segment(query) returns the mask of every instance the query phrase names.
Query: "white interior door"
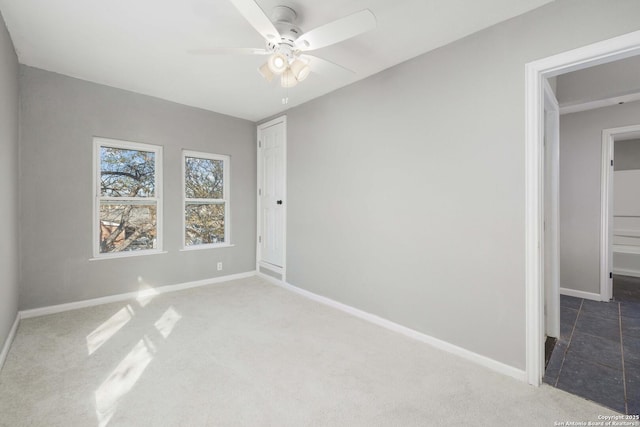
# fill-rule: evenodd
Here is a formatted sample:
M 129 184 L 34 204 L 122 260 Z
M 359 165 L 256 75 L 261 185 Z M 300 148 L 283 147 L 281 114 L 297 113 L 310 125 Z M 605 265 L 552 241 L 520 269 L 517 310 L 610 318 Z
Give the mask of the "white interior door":
M 560 334 L 560 260 L 559 229 L 559 108 L 555 96 L 546 80 L 544 112 L 545 113 L 544 140 L 544 218 L 543 243 L 544 269 L 543 273 L 544 281 L 545 309 L 545 332 L 547 336 L 559 338 Z
M 285 258 L 286 188 L 286 117 L 282 117 L 258 126 L 258 265 L 279 272 L 284 276 Z
M 605 278 L 606 282 L 606 287 L 603 292 L 601 288 L 601 299 L 606 302 L 613 300 L 613 253 L 614 231 L 614 199 L 615 201 L 614 184 L 615 179 L 614 168 L 614 151 L 616 137 L 612 137 L 609 149 L 610 160 L 607 167 L 609 175 L 608 186 L 608 195 L 606 198 L 608 205 L 608 225 L 607 229 L 608 237 L 607 241 L 608 263 L 605 273 L 600 275 L 607 276 L 608 271 L 608 279 Z

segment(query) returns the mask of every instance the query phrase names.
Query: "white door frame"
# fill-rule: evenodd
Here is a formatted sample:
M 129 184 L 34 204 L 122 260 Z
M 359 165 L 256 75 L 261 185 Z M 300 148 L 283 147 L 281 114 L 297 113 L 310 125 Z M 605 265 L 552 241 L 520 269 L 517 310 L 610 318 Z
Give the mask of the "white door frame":
M 287 116 L 283 115 L 264 123 L 257 125 L 257 137 L 256 141 L 257 157 L 257 189 L 256 193 L 257 201 L 256 256 L 256 271 L 260 272 L 261 266 L 281 275 L 281 280 L 286 283 L 287 233 L 287 212 L 288 208 L 287 189 Z M 283 141 L 283 180 L 284 182 L 283 195 L 284 204 L 282 209 L 283 221 L 282 237 L 283 251 L 282 268 L 262 262 L 261 249 L 259 238 L 262 234 L 261 226 L 262 222 L 261 209 L 261 195 L 259 191 L 261 184 L 261 175 L 262 171 L 261 162 L 261 131 L 278 123 L 283 123 L 285 129 Z
M 550 163 L 544 165 L 545 181 L 548 180 L 549 194 L 544 196 L 544 200 L 550 201 L 549 206 L 545 208 L 545 226 L 543 231 L 548 241 L 543 240 L 542 249 L 544 255 L 543 260 L 546 264 L 543 270 L 543 282 L 545 286 L 545 300 L 546 304 L 545 323 L 546 336 L 559 338 L 560 334 L 560 253 L 559 230 L 560 226 L 559 205 L 559 120 L 560 108 L 555 95 L 546 78 L 543 82 L 544 98 L 545 128 L 544 135 L 546 140 L 545 161 Z M 543 192 L 546 190 L 543 185 Z
M 543 79 L 561 74 L 634 56 L 640 54 L 640 30 L 631 33 L 562 53 L 528 63 L 525 67 L 525 266 L 526 314 L 526 363 L 527 381 L 531 384 L 537 386 L 541 384 L 544 368 L 544 287 L 543 278 L 544 260 L 541 246 L 543 241 L 544 197 L 544 164 L 543 160 L 544 106 Z
M 614 271 L 613 260 L 613 202 L 615 195 L 613 192 L 613 173 L 614 145 L 616 140 L 620 140 L 621 136 L 632 134 L 635 136 L 640 133 L 640 125 L 633 125 L 629 126 L 605 129 L 602 133 L 601 204 L 601 228 L 600 251 L 600 293 L 602 301 L 610 301 L 613 297 L 613 284 L 612 275 Z

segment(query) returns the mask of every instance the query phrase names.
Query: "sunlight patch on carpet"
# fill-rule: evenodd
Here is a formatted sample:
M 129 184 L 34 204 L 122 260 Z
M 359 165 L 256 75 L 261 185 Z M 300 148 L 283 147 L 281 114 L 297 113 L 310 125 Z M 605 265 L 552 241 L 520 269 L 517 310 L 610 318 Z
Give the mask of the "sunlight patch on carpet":
M 159 333 L 166 339 L 170 334 L 174 328 L 176 324 L 182 317 L 174 308 L 173 306 L 170 306 L 163 314 L 154 324 Z
M 95 392 L 96 406 L 96 413 L 99 427 L 105 427 L 114 415 L 119 403 L 123 398 L 135 385 L 153 358 L 153 350 L 142 338 L 123 360 L 119 364 L 104 382 L 100 386 Z
M 88 352 L 89 356 L 97 350 L 123 327 L 129 322 L 134 314 L 134 311 L 129 304 L 121 309 L 98 327 L 86 337 Z
M 153 298 L 159 294 L 157 290 L 148 284 L 144 282 L 143 278 L 140 275 L 138 278 L 139 285 L 140 284 L 138 293 L 136 299 L 140 306 L 144 308 Z

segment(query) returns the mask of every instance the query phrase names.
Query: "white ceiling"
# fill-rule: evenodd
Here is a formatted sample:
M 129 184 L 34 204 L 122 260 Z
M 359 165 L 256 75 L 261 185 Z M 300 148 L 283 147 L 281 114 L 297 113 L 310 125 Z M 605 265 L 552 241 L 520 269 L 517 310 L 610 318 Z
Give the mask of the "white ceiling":
M 640 55 L 607 63 L 559 75 L 557 81 L 556 96 L 560 106 L 560 114 L 572 113 L 624 103 L 640 101 Z
M 370 9 L 377 17 L 378 25 L 375 30 L 339 44 L 310 52 L 354 70 L 357 74 L 331 78 L 314 74 L 288 92 L 289 105 L 282 105 L 284 90 L 275 83 L 268 84 L 255 70 L 265 59 L 259 56 L 199 56 L 186 53 L 190 49 L 221 47 L 264 47 L 263 39 L 227 0 L 0 0 L 0 9 L 10 32 L 21 63 L 75 77 L 254 121 L 273 115 L 492 25 L 548 3 L 553 0 L 257 0 L 268 16 L 275 5 L 288 5 L 298 13 L 298 25 L 305 31 L 362 9 Z

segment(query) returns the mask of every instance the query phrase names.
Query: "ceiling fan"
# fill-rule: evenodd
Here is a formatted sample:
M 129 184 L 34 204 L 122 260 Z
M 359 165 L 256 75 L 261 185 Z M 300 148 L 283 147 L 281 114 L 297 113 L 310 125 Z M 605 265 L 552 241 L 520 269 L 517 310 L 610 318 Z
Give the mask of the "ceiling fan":
M 282 87 L 292 87 L 307 77 L 311 71 L 322 73 L 340 69 L 353 72 L 341 66 L 321 58 L 303 53 L 338 43 L 376 28 L 376 19 L 373 13 L 366 9 L 323 25 L 305 33 L 295 23 L 298 14 L 291 8 L 286 6 L 277 6 L 273 9 L 272 18 L 268 17 L 254 0 L 229 0 L 266 41 L 266 48 L 220 48 L 193 50 L 188 52 L 199 54 L 238 54 L 269 55 L 266 62 L 258 68 L 259 73 L 269 82 L 279 75 Z

